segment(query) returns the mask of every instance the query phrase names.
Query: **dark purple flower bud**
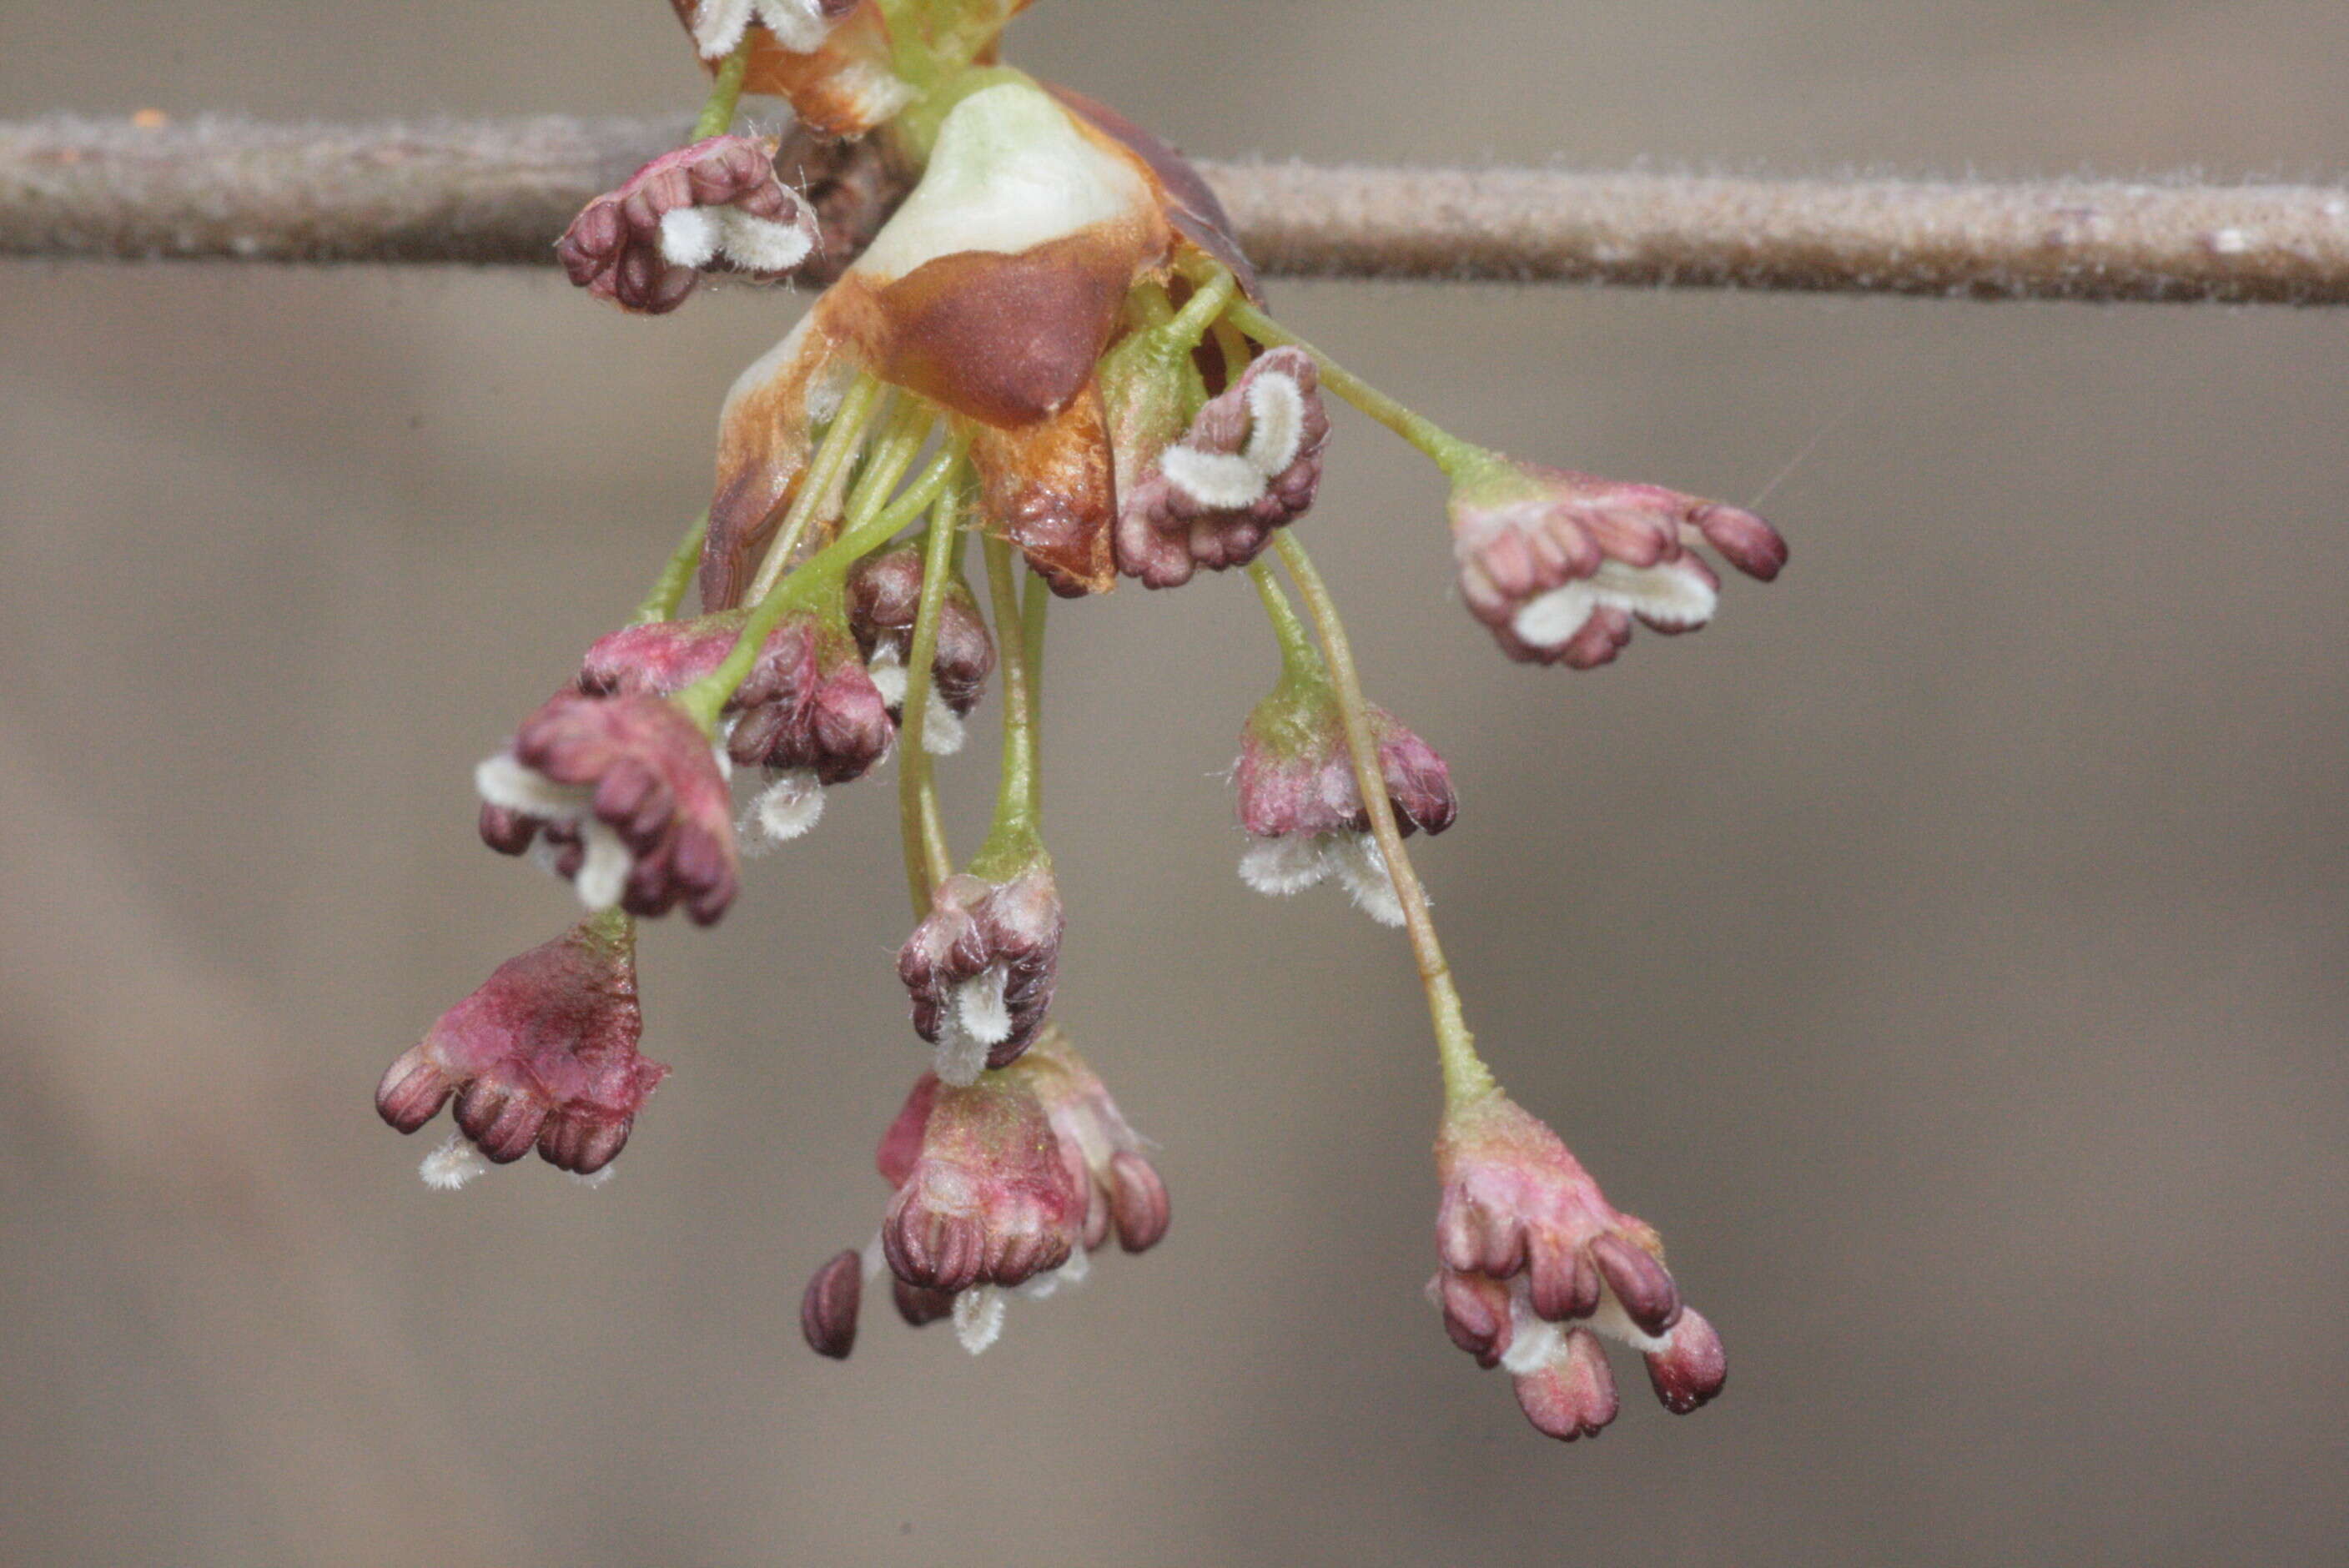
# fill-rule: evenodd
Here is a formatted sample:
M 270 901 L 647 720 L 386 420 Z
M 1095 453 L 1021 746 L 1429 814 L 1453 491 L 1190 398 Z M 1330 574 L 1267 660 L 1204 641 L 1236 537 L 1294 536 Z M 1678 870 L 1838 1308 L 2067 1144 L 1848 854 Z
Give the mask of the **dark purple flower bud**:
M 796 838 L 812 827 L 823 810 L 823 787 L 858 779 L 888 752 L 895 732 L 882 696 L 847 635 L 814 615 L 787 620 L 771 634 L 761 655 L 724 710 L 734 718 L 725 745 L 732 762 L 767 769 L 771 782 L 743 820 L 758 848 Z M 715 670 L 733 647 L 747 614 L 730 610 L 691 620 L 636 624 L 609 634 L 590 647 L 578 679 L 581 689 L 590 693 L 676 693 Z M 484 838 L 493 828 L 485 817 Z
M 923 1038 L 938 1047 L 938 1075 L 949 1083 L 970 1083 L 985 1068 L 1007 1066 L 1026 1049 L 1044 1023 L 1055 986 L 1065 919 L 1049 862 L 1039 861 L 999 883 L 964 872 L 947 878 L 934 890 L 931 913 L 917 925 L 899 953 L 898 973 L 912 996 L 914 1027 Z
M 625 1146 L 642 1104 L 670 1069 L 638 1054 L 642 1018 L 636 990 L 633 923 L 601 916 L 502 965 L 479 989 L 444 1015 L 420 1042 L 396 1060 L 379 1082 L 376 1105 L 386 1121 L 402 1132 L 415 1132 L 456 1096 L 456 1119 L 465 1137 L 492 1162 L 511 1162 L 535 1146 L 547 1161 L 581 1175 L 606 1167 Z M 454 1167 L 444 1185 L 461 1184 L 465 1172 Z
M 1629 641 L 1635 620 L 1664 634 L 1693 630 L 1708 622 L 1718 601 L 1719 578 L 1689 547 L 1703 542 L 1744 573 L 1767 583 L 1787 560 L 1785 542 L 1767 522 L 1750 511 L 1651 485 L 1602 480 L 1585 474 L 1491 457 L 1471 465 L 1455 479 L 1448 507 L 1464 600 L 1512 659 L 1590 668 L 1611 661 Z
M 893 714 L 903 706 L 905 665 L 910 651 L 925 572 L 921 549 L 908 545 L 867 558 L 851 572 L 847 588 L 847 610 L 852 633 Z M 998 656 L 989 631 L 968 588 L 958 580 L 950 583 L 942 601 L 932 671 L 933 691 L 955 717 L 967 716 L 980 699 Z
M 530 841 L 525 825 L 546 837 L 556 872 L 573 882 L 589 909 L 622 908 L 634 914 L 660 915 L 681 903 L 696 923 L 709 924 L 723 914 L 738 887 L 729 782 L 709 738 L 679 707 L 658 696 L 634 693 L 605 697 L 566 690 L 552 698 L 521 726 L 510 750 L 488 758 L 476 769 L 476 785 L 488 807 L 481 824 L 484 839 L 509 853 Z
M 1287 681 L 1254 710 L 1243 731 L 1242 748 L 1235 771 L 1239 821 L 1252 840 L 1240 862 L 1241 878 L 1257 891 L 1278 897 L 1295 893 L 1335 877 L 1371 917 L 1390 925 L 1402 923 L 1402 910 L 1371 828 L 1336 704 L 1324 686 Z M 1441 832 L 1456 820 L 1459 806 L 1443 758 L 1384 708 L 1369 707 L 1384 786 L 1401 833 Z
M 820 1355 L 835 1359 L 847 1359 L 854 1345 L 863 1286 L 863 1261 L 854 1249 L 839 1253 L 812 1276 L 802 1297 L 801 1318 L 803 1336 L 811 1347 Z
M 1615 1387 L 1592 1332 L 1623 1340 L 1645 1356 L 1660 1399 L 1676 1412 L 1692 1409 L 1717 1393 L 1726 1377 L 1721 1338 L 1706 1320 L 1683 1306 L 1653 1229 L 1609 1205 L 1597 1184 L 1549 1128 L 1496 1092 L 1448 1113 L 1436 1149 L 1444 1191 L 1436 1226 L 1442 1266 L 1434 1290 L 1452 1339 L 1486 1366 L 1500 1365 L 1516 1378 L 1519 1400 L 1536 1427 L 1562 1439 L 1594 1434 L 1616 1414 Z
M 955 1294 L 911 1284 L 892 1275 L 892 1298 L 900 1316 L 909 1326 L 919 1328 L 952 1315 L 956 1305 Z
M 1063 1147 L 1033 1089 L 1015 1079 L 994 1076 L 968 1086 L 937 1085 L 930 1090 L 919 1150 L 885 1215 L 880 1236 L 892 1274 L 909 1284 L 955 1295 L 983 1285 L 1015 1285 L 1067 1263 L 1081 1243 L 1085 1207 L 1084 1171 L 1076 1152 Z
M 1182 438 L 1160 450 L 1154 467 L 1121 496 L 1116 538 L 1120 570 L 1153 587 L 1179 586 L 1197 566 L 1217 571 L 1247 564 L 1263 550 L 1272 531 L 1307 511 L 1319 485 L 1330 425 L 1319 394 L 1317 366 L 1304 350 L 1280 346 L 1261 354 L 1233 385 L 1204 405 Z
M 1075 1150 L 1088 1179 L 1082 1243 L 1089 1252 L 1102 1246 L 1113 1229 L 1123 1248 L 1129 1253 L 1144 1252 L 1163 1239 L 1172 1218 L 1165 1185 L 1146 1155 L 1143 1141 L 1134 1133 L 1104 1086 L 1057 1027 L 1047 1028 L 1009 1072 L 1034 1090 L 1063 1149 Z
M 782 276 L 809 257 L 818 241 L 817 217 L 805 201 L 781 181 L 773 166 L 773 141 L 725 134 L 665 153 L 643 166 L 620 187 L 589 202 L 557 243 L 557 255 L 573 283 L 634 313 L 663 314 L 680 305 L 707 270 L 733 270 L 766 277 Z

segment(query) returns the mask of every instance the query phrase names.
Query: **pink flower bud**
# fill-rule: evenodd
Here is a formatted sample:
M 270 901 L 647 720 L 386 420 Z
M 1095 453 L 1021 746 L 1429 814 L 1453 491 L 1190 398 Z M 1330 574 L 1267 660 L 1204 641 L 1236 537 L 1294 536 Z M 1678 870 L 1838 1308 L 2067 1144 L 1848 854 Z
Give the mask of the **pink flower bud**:
M 850 628 L 868 665 L 889 659 L 901 668 L 909 655 L 926 568 L 919 547 L 907 545 L 867 558 L 851 572 L 846 591 Z M 949 583 L 941 604 L 932 672 L 933 688 L 956 716 L 967 716 L 979 701 L 997 658 L 990 633 L 968 588 L 957 580 Z M 893 713 L 902 706 L 902 693 L 889 704 Z
M 827 786 L 859 779 L 886 754 L 895 734 L 885 703 L 849 637 L 814 615 L 788 619 L 771 634 L 751 670 L 724 709 L 737 717 L 726 746 L 733 762 L 778 771 L 805 769 Z M 741 612 L 723 612 L 692 620 L 633 625 L 607 634 L 590 648 L 578 680 L 582 689 L 591 693 L 636 692 L 672 695 L 715 670 L 732 649 L 745 618 Z
M 1040 861 L 1000 883 L 963 872 L 947 878 L 933 892 L 932 913 L 918 924 L 900 951 L 897 971 L 912 997 L 914 1028 L 939 1049 L 939 1074 L 950 1083 L 972 1081 L 984 1068 L 1007 1066 L 1026 1049 L 1044 1023 L 1055 985 L 1065 919 L 1049 862 Z
M 1257 357 L 1237 381 L 1202 407 L 1182 438 L 1160 451 L 1155 466 L 1121 496 L 1116 536 L 1120 570 L 1153 587 L 1179 586 L 1197 566 L 1218 571 L 1252 562 L 1276 529 L 1304 514 L 1318 490 L 1330 425 L 1319 393 L 1317 366 L 1303 350 L 1280 346 Z
M 680 305 L 707 270 L 735 270 L 757 275 L 780 276 L 799 265 L 816 247 L 818 222 L 809 204 L 777 178 L 772 141 L 725 134 L 667 152 L 643 166 L 618 188 L 592 201 L 574 221 L 555 248 L 571 282 L 632 312 L 661 315 Z
M 1652 1228 L 1614 1208 L 1553 1130 L 1497 1093 L 1450 1113 L 1437 1143 L 1437 1161 L 1444 1186 L 1436 1233 L 1443 1270 L 1432 1288 L 1452 1339 L 1486 1367 L 1500 1365 L 1516 1378 L 1519 1401 L 1537 1428 L 1565 1439 L 1591 1435 L 1614 1418 L 1615 1387 L 1590 1331 L 1621 1339 L 1644 1355 L 1660 1399 L 1677 1413 L 1693 1409 L 1718 1392 L 1726 1377 L 1721 1339 L 1706 1319 L 1684 1308 Z
M 1147 1157 L 1142 1139 L 1133 1132 L 1102 1082 L 1057 1027 L 1046 1029 L 1010 1071 L 1033 1089 L 1064 1150 L 1075 1150 L 1088 1178 L 1082 1245 L 1089 1251 L 1099 1249 L 1113 1228 L 1123 1249 L 1130 1253 L 1144 1252 L 1163 1239 L 1171 1221 L 1171 1210 L 1164 1183 Z
M 590 919 L 561 937 L 507 961 L 476 991 L 444 1015 L 420 1042 L 395 1061 L 378 1084 L 376 1105 L 386 1121 L 405 1134 L 419 1130 L 455 1095 L 457 1120 L 465 1136 L 492 1162 L 509 1162 L 535 1147 L 548 1162 L 583 1175 L 608 1166 L 625 1146 L 642 1104 L 670 1069 L 637 1052 L 643 1020 L 636 991 L 633 924 Z
M 1252 837 L 1240 866 L 1242 879 L 1257 891 L 1274 895 L 1290 895 L 1335 876 L 1364 910 L 1383 923 L 1401 924 L 1402 912 L 1382 858 L 1370 834 L 1370 817 L 1355 777 L 1340 717 L 1325 687 L 1286 682 L 1254 710 L 1243 731 L 1242 750 L 1235 770 L 1239 822 Z M 1368 709 L 1389 800 L 1401 833 L 1442 832 L 1457 819 L 1458 806 L 1446 763 L 1434 750 L 1387 710 L 1372 706 Z
M 1013 1285 L 1067 1263 L 1080 1243 L 1086 1206 L 1083 1169 L 1075 1152 L 1063 1147 L 1033 1089 L 1015 1078 L 991 1076 L 968 1086 L 939 1085 L 915 1092 L 929 1101 L 917 1152 L 883 1220 L 883 1252 L 895 1276 L 909 1284 L 954 1295 L 982 1285 Z
M 710 924 L 723 913 L 738 887 L 729 784 L 709 740 L 682 710 L 661 697 L 638 693 L 601 697 L 567 690 L 552 698 L 521 725 L 510 750 L 483 761 L 475 777 L 486 805 L 481 830 L 492 847 L 512 853 L 543 832 L 557 872 L 573 882 L 590 909 L 622 908 L 632 913 L 658 916 L 681 903 L 696 923 Z
M 1718 599 L 1719 578 L 1691 545 L 1705 542 L 1744 573 L 1765 582 L 1773 579 L 1787 559 L 1785 540 L 1754 513 L 1651 485 L 1616 481 L 1539 465 L 1492 458 L 1456 480 L 1448 506 L 1464 600 L 1512 659 L 1590 668 L 1611 661 L 1629 641 L 1635 620 L 1664 634 L 1694 630 L 1709 621 Z
M 832 1359 L 847 1359 L 854 1345 L 863 1284 L 863 1267 L 859 1253 L 852 1249 L 838 1253 L 812 1277 L 802 1298 L 801 1319 L 803 1336 L 812 1349 Z

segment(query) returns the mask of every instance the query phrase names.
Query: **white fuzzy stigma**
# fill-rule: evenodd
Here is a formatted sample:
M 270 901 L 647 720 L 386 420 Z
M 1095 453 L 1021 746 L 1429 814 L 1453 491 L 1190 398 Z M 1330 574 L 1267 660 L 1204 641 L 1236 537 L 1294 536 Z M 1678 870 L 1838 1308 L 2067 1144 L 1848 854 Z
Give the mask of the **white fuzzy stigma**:
M 908 688 L 909 674 L 903 661 L 903 655 L 893 643 L 883 643 L 876 649 L 867 666 L 867 672 L 886 707 L 901 710 Z
M 1262 500 L 1268 491 L 1267 476 L 1247 455 L 1202 451 L 1178 443 L 1164 449 L 1160 458 L 1161 470 L 1167 481 L 1204 511 L 1237 511 Z
M 701 0 L 692 22 L 692 36 L 698 52 L 706 59 L 722 59 L 739 46 L 751 18 L 756 0 Z
M 591 912 L 599 913 L 619 904 L 634 865 L 633 856 L 613 829 L 600 820 L 586 818 L 578 824 L 585 854 L 572 882 L 582 904 Z
M 934 687 L 927 694 L 923 729 L 923 749 L 929 755 L 939 757 L 954 756 L 962 750 L 967 741 L 967 727 Z
M 755 273 L 784 273 L 797 266 L 808 257 L 814 246 L 814 235 L 808 227 L 765 219 L 730 207 L 715 211 L 716 249 L 745 271 Z M 667 242 L 667 222 L 664 218 L 664 249 Z
M 1251 421 L 1250 434 L 1245 451 L 1248 462 L 1268 478 L 1280 474 L 1294 462 L 1302 445 L 1307 407 L 1301 387 L 1292 377 L 1268 371 L 1257 374 L 1246 397 Z
M 758 854 L 803 836 L 818 823 L 825 808 L 825 790 L 812 769 L 789 769 L 778 775 L 754 800 L 738 827 L 749 852 Z
M 1718 592 L 1713 583 L 1698 569 L 1679 561 L 1639 570 L 1610 562 L 1603 563 L 1589 583 L 1599 603 L 1623 608 L 1668 628 L 1684 630 L 1706 624 L 1717 606 Z
M 423 1159 L 419 1167 L 419 1175 L 427 1187 L 439 1191 L 456 1191 L 492 1169 L 490 1161 L 460 1133 L 454 1132 Z
M 999 1339 L 1004 1325 L 1006 1300 L 1002 1293 L 992 1285 L 978 1285 L 956 1295 L 951 1315 L 957 1338 L 962 1346 L 974 1357 L 983 1353 Z
M 1530 600 L 1516 611 L 1510 623 L 1512 633 L 1532 647 L 1546 649 L 1562 646 L 1582 629 L 1599 603 L 1588 583 L 1577 580 Z
M 961 1026 L 975 1041 L 990 1047 L 1005 1042 L 1012 1032 L 1012 1019 L 1004 997 L 1008 974 L 1001 964 L 990 965 L 975 977 L 956 986 L 951 1001 Z
M 812 0 L 753 0 L 753 7 L 760 20 L 786 51 L 798 54 L 812 53 L 821 47 L 834 24 L 823 16 Z
M 474 780 L 478 795 L 488 805 L 555 821 L 571 821 L 583 813 L 590 792 L 585 787 L 558 784 L 520 763 L 511 753 L 502 752 L 483 759 L 476 768 Z
M 1339 879 L 1359 908 L 1380 924 L 1401 928 L 1405 923 L 1403 911 L 1386 861 L 1375 841 L 1369 834 L 1347 832 L 1334 835 L 1330 852 Z
M 1565 1354 L 1568 1330 L 1560 1326 L 1542 1320 L 1530 1310 L 1526 1278 L 1522 1273 L 1509 1281 L 1512 1326 L 1510 1345 L 1501 1358 L 1500 1366 L 1511 1375 L 1519 1377 L 1541 1370 Z
M 569 1172 L 570 1180 L 578 1186 L 589 1190 L 599 1190 L 610 1182 L 617 1173 L 616 1164 L 607 1164 L 591 1173 Z
M 1319 883 L 1331 874 L 1332 867 L 1322 835 L 1285 835 L 1254 839 L 1238 861 L 1239 877 L 1253 890 L 1270 896 L 1290 896 Z
M 716 259 L 721 247 L 720 226 L 718 213 L 709 208 L 688 206 L 671 210 L 662 216 L 659 225 L 659 246 L 662 256 L 669 264 L 698 269 L 706 267 Z
M 934 1069 L 940 1081 L 954 1087 L 966 1087 L 976 1082 L 985 1069 L 989 1048 L 986 1042 L 977 1039 L 961 1023 L 958 1008 L 951 1001 L 942 1011 L 937 1028 Z

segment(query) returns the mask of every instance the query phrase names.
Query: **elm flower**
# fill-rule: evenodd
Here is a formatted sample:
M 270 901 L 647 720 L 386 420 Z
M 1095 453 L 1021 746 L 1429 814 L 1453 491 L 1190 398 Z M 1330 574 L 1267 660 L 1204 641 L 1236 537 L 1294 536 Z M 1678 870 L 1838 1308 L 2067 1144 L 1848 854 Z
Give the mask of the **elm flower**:
M 1753 512 L 1651 485 L 1611 480 L 1482 453 L 1457 466 L 1448 507 L 1464 600 L 1511 659 L 1587 669 L 1611 662 L 1630 639 L 1634 620 L 1666 634 L 1694 630 L 1708 622 L 1717 603 L 1720 578 L 1690 547 L 1705 542 L 1744 574 L 1771 582 L 1786 561 L 1786 546 L 1774 528 Z
M 426 1161 L 427 1182 L 447 1188 L 463 1184 L 473 1150 L 492 1163 L 512 1162 L 533 1147 L 556 1167 L 585 1176 L 605 1170 L 626 1145 L 636 1115 L 669 1068 L 638 1055 L 642 1021 L 635 977 L 633 922 L 599 916 L 500 965 L 479 989 L 443 1015 L 423 1039 L 391 1064 L 376 1092 L 378 1111 L 398 1131 L 414 1133 L 455 1096 L 455 1119 L 471 1150 L 455 1141 Z
M 1235 770 L 1239 822 L 1251 837 L 1239 866 L 1241 879 L 1260 893 L 1287 897 L 1334 877 L 1372 919 L 1393 927 L 1402 924 L 1402 912 L 1381 851 L 1373 840 L 1335 702 L 1319 681 L 1288 679 L 1253 711 L 1243 731 L 1241 751 Z M 1441 832 L 1454 821 L 1459 810 L 1447 764 L 1433 749 L 1385 709 L 1368 705 L 1385 787 L 1401 832 Z
M 869 557 L 851 571 L 847 587 L 847 610 L 851 630 L 892 716 L 901 711 L 907 686 L 905 662 L 910 652 L 925 571 L 920 548 L 907 545 Z M 958 580 L 949 583 L 940 607 L 928 706 L 923 727 L 924 749 L 938 756 L 958 752 L 965 738 L 962 722 L 980 700 L 997 659 L 993 640 L 968 588 Z
M 964 872 L 945 878 L 933 892 L 931 913 L 920 922 L 900 950 L 897 973 L 911 994 L 915 1031 L 937 1047 L 936 1074 L 949 1085 L 969 1085 L 987 1068 L 1009 1066 L 1030 1046 L 1045 1021 L 1054 990 L 1065 921 L 1049 861 L 1040 858 L 1000 882 Z
M 743 832 L 753 845 L 770 846 L 799 836 L 812 828 L 823 810 L 824 787 L 859 779 L 889 752 L 895 734 L 881 692 L 864 668 L 847 634 L 812 615 L 786 620 L 770 636 L 750 673 L 727 704 L 726 753 L 736 765 L 766 769 L 770 780 L 743 819 Z M 734 645 L 745 617 L 738 611 L 681 622 L 656 622 L 626 627 L 600 638 L 588 651 L 578 680 L 582 690 L 594 694 L 636 693 L 673 695 L 716 669 Z
M 738 891 L 738 871 L 725 760 L 686 712 L 660 696 L 635 692 L 600 697 L 570 689 L 557 694 L 521 725 L 509 749 L 486 759 L 476 769 L 483 840 L 502 852 L 520 854 L 543 832 L 553 871 L 572 882 L 587 908 L 658 916 L 681 903 L 695 923 L 710 924 L 721 916 Z
M 647 163 L 615 191 L 596 198 L 579 212 L 556 245 L 558 258 L 574 284 L 631 312 L 662 315 L 681 305 L 705 271 L 724 268 L 771 278 L 791 272 L 812 253 L 820 235 L 815 214 L 806 201 L 781 182 L 773 166 L 774 141 L 722 134 L 661 155 Z
M 1429 1287 L 1453 1340 L 1487 1367 L 1497 1365 L 1513 1375 L 1521 1406 L 1537 1429 L 1566 1440 L 1598 1433 L 1617 1413 L 1615 1387 L 1594 1334 L 1619 1339 L 1641 1353 L 1659 1399 L 1677 1414 L 1692 1410 L 1718 1394 L 1727 1375 L 1722 1341 L 1708 1321 L 1682 1303 L 1653 1229 L 1612 1207 L 1589 1175 L 1551 1130 L 1495 1090 L 1448 1113 L 1436 1149 L 1443 1191 L 1436 1227 L 1441 1270 Z
M 1154 588 L 1181 585 L 1200 567 L 1219 571 L 1250 562 L 1262 551 L 1272 531 L 1307 511 L 1319 486 L 1330 424 L 1319 393 L 1318 369 L 1310 356 L 1296 347 L 1278 347 L 1258 356 L 1234 384 L 1203 406 L 1181 438 L 1164 447 L 1150 471 L 1121 494 L 1116 538 L 1119 569 Z

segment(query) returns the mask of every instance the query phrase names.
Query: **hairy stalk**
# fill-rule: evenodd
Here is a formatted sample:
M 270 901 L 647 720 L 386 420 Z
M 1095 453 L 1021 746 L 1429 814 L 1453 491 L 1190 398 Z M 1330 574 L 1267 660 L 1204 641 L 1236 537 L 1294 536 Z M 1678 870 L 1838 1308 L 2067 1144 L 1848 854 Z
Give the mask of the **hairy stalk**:
M 688 530 L 647 594 L 629 618 L 632 624 L 645 624 L 674 618 L 697 572 L 709 518 L 705 511 Z
M 1015 873 L 1040 853 L 1040 803 L 1035 693 L 1030 680 L 1030 659 L 1018 590 L 1013 578 L 1011 547 L 1004 541 L 988 534 L 983 542 L 1003 683 L 1003 757 L 996 814 L 988 838 L 971 861 L 973 873 L 997 881 Z
M 1269 346 L 1296 346 L 1314 357 L 1323 385 L 1421 450 L 1447 472 L 1482 451 L 1463 441 L 1340 366 L 1329 356 L 1243 300 L 1235 299 L 1224 316 L 1248 337 Z
M 690 139 L 697 142 L 724 134 L 732 124 L 747 72 L 754 41 L 748 29 L 740 46 L 718 67 L 711 92 L 693 126 Z
M 934 886 L 951 872 L 952 865 L 936 807 L 932 764 L 925 741 L 940 613 L 960 550 L 960 509 L 956 498 L 943 495 L 933 508 L 925 546 L 925 575 L 907 656 L 906 683 L 899 726 L 898 774 L 901 836 L 910 897 L 917 920 L 929 912 Z
M 870 373 L 859 373 L 812 459 L 799 490 L 744 598 L 749 603 L 762 603 L 789 570 L 792 557 L 814 516 L 826 502 L 845 474 L 885 389 Z
M 706 730 L 713 729 L 718 714 L 749 673 L 767 638 L 789 613 L 836 605 L 847 572 L 857 561 L 889 540 L 936 500 L 964 460 L 968 438 L 955 436 L 912 485 L 868 521 L 843 529 L 840 537 L 812 556 L 765 596 L 751 612 L 728 656 L 716 670 L 679 693 L 676 700 Z
M 1433 1022 L 1448 1105 L 1456 1109 L 1498 1092 L 1495 1078 L 1475 1047 L 1447 959 L 1441 949 L 1424 892 L 1409 860 L 1387 792 L 1353 655 L 1332 597 L 1291 528 L 1277 531 L 1277 549 L 1299 587 L 1322 645 L 1337 698 L 1359 789 L 1371 820 L 1373 835 L 1395 888 Z

